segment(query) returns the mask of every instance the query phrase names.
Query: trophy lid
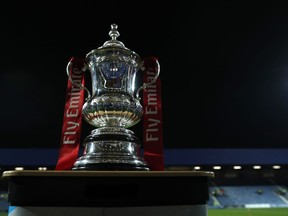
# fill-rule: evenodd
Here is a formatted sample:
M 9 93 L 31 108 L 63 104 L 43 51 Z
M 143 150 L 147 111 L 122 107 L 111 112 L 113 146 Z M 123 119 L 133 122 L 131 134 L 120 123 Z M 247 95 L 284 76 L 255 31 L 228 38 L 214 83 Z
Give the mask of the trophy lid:
M 120 34 L 117 29 L 119 25 L 113 24 L 111 26 L 111 31 L 110 29 L 109 35 L 112 39 L 107 41 L 102 46 L 89 52 L 86 56 L 87 61 L 91 60 L 91 57 L 95 62 L 95 57 L 97 58 L 96 62 L 100 61 L 100 62 L 109 56 L 113 55 L 115 58 L 115 54 L 116 55 L 122 59 L 126 62 L 132 63 L 133 66 L 140 67 L 141 58 L 138 54 L 131 50 L 126 47 L 125 46 L 121 41 L 117 40 L 117 39 L 120 35 Z M 100 58 L 103 57 L 105 58 Z

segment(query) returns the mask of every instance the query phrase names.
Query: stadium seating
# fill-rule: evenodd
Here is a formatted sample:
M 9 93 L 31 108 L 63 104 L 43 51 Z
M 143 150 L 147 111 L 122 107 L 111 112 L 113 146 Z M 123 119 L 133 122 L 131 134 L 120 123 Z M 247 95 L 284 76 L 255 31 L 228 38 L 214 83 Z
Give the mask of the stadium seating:
M 285 194 L 279 194 L 279 186 L 264 185 L 254 186 L 248 186 L 223 186 L 219 187 L 213 186 L 209 188 L 210 192 L 210 198 L 208 204 L 209 208 L 214 208 L 243 207 L 257 208 L 264 207 L 288 207 L 288 200 Z M 218 192 L 221 188 L 221 193 Z

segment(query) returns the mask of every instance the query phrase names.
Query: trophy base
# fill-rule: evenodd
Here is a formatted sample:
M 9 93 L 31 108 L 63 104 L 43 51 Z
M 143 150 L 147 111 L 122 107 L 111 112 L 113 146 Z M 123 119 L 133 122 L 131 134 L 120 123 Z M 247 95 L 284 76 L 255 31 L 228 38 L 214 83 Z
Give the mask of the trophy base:
M 77 159 L 72 168 L 72 170 L 114 170 L 121 170 L 125 171 L 134 170 L 140 171 L 141 170 L 145 171 L 149 171 L 148 165 L 143 158 L 139 155 L 140 149 L 140 145 L 138 140 L 136 136 L 134 136 L 132 131 L 127 129 L 116 127 L 103 127 L 105 128 L 94 129 L 91 133 L 84 141 L 84 155 Z
M 104 163 L 100 164 L 83 164 L 81 167 L 81 164 L 75 165 L 74 166 L 72 169 L 73 170 L 97 170 L 106 171 L 104 170 L 110 171 L 114 170 L 125 171 L 149 171 L 149 168 L 145 166 L 139 166 L 123 164 L 116 164 L 118 163 L 111 164 Z

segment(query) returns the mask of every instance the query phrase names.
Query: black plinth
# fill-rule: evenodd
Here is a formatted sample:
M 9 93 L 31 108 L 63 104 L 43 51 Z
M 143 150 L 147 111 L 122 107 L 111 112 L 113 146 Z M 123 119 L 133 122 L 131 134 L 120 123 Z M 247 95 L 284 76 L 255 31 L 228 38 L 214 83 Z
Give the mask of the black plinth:
M 147 206 L 206 205 L 209 198 L 209 190 L 208 183 L 210 178 L 214 177 L 214 172 L 198 171 L 32 171 L 5 171 L 2 176 L 8 179 L 9 183 L 8 190 L 8 200 L 12 206 L 29 206 L 80 207 L 124 207 Z

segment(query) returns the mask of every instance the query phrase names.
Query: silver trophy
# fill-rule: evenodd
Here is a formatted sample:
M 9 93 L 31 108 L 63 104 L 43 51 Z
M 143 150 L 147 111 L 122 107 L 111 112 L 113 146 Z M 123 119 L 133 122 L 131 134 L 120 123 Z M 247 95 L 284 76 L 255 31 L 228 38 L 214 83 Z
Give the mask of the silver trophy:
M 73 166 L 72 170 L 149 170 L 149 165 L 140 154 L 142 143 L 134 134 L 132 130 L 128 129 L 136 124 L 141 120 L 143 113 L 143 109 L 140 101 L 139 92 L 156 81 L 160 72 L 160 67 L 157 60 L 158 67 L 156 75 L 149 83 L 143 83 L 138 89 L 136 86 L 136 77 L 137 71 L 144 70 L 142 60 L 139 55 L 125 47 L 123 43 L 117 40 L 119 33 L 116 24 L 112 24 L 109 34 L 111 40 L 106 41 L 102 46 L 89 52 L 85 59 L 87 68 L 90 72 L 92 85 L 92 95 L 87 88 L 76 83 L 69 77 L 70 80 L 73 84 L 87 91 L 87 97 L 82 109 L 83 118 L 91 125 L 95 127 L 85 139 L 83 143 L 84 151 L 83 155 L 77 159 Z M 69 75 L 68 71 L 71 66 L 68 62 L 67 69 L 67 74 Z

